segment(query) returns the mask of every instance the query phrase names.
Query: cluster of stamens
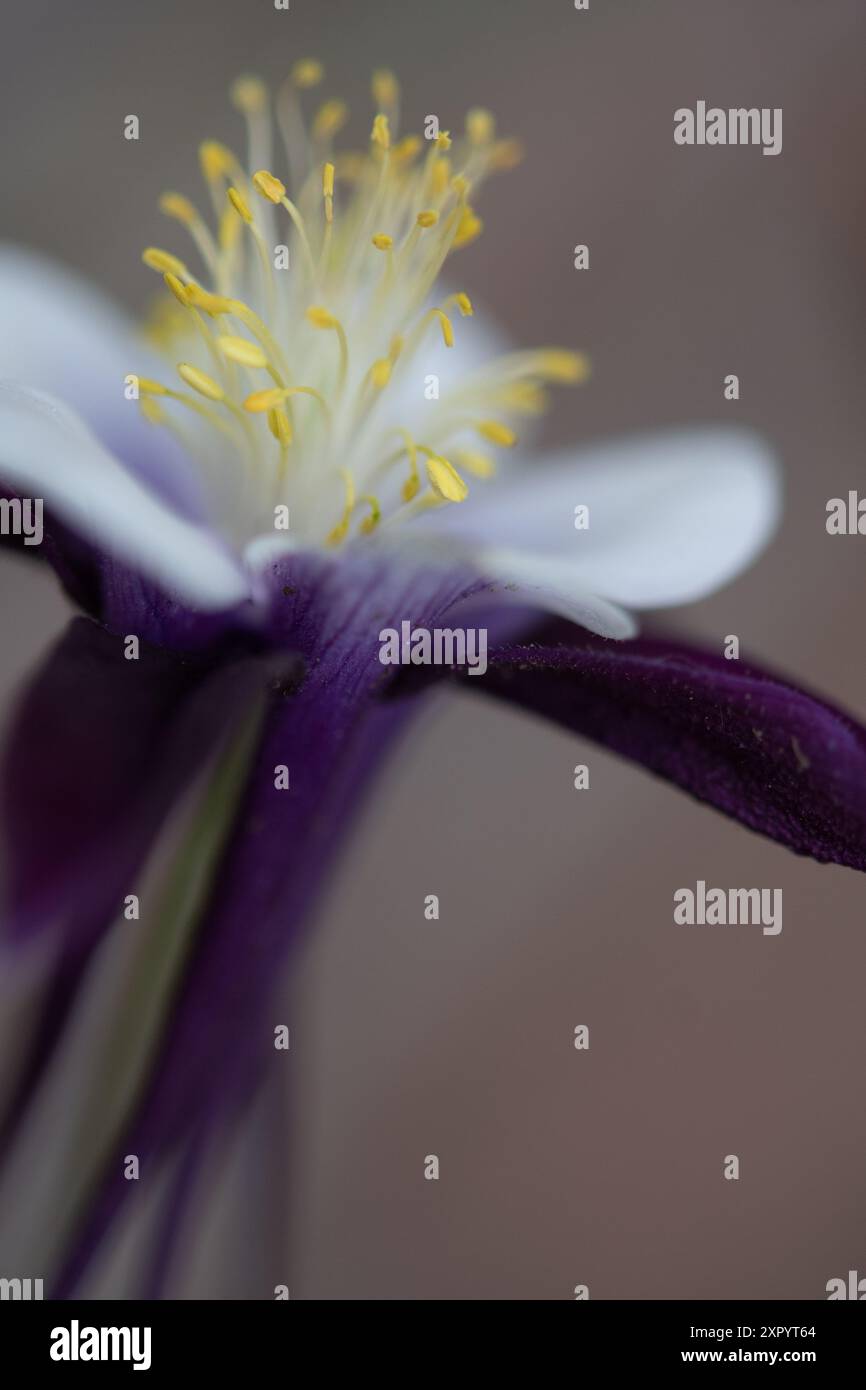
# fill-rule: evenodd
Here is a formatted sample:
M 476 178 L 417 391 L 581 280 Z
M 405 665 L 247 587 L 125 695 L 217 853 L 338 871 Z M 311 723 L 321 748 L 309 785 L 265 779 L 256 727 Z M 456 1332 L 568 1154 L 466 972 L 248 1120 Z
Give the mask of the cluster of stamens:
M 417 362 L 432 332 L 453 348 L 456 319 L 473 315 L 470 297 L 458 291 L 435 303 L 435 286 L 447 256 L 477 239 L 483 227 L 470 199 L 487 173 L 512 167 L 520 156 L 515 141 L 497 139 L 491 114 L 471 110 L 460 140 L 442 130 L 396 140 L 400 88 L 391 73 L 377 72 L 371 85 L 377 109 L 367 151 L 335 153 L 333 142 L 349 115 L 341 101 L 324 101 L 307 126 L 302 115 L 302 94 L 318 85 L 323 74 L 318 62 L 297 63 L 275 104 L 276 121 L 285 145 L 292 192 L 271 171 L 273 118 L 267 89 L 256 77 L 240 78 L 232 87 L 233 103 L 246 119 L 251 174 L 225 145 L 209 140 L 200 147 L 200 163 L 213 205 L 215 232 L 188 198 L 173 192 L 162 195 L 160 209 L 188 229 L 205 271 L 197 275 L 178 256 L 152 246 L 143 253 L 144 263 L 162 275 L 166 290 L 151 324 L 153 339 L 177 358 L 178 386 L 137 377 L 140 406 L 147 419 L 173 429 L 192 453 L 232 457 L 234 495 L 229 510 L 247 537 L 264 528 L 274 504 L 288 503 L 305 540 L 338 545 L 352 534 L 365 535 L 431 507 L 463 501 L 469 491 L 463 474 L 489 478 L 496 464 L 486 445 L 505 449 L 516 442 L 511 418 L 544 409 L 547 382 L 578 382 L 586 376 L 586 360 L 579 354 L 553 349 L 513 354 L 469 375 L 425 413 L 425 439 L 419 440 L 388 404 L 404 382 L 424 384 Z M 188 430 L 184 410 L 208 428 Z

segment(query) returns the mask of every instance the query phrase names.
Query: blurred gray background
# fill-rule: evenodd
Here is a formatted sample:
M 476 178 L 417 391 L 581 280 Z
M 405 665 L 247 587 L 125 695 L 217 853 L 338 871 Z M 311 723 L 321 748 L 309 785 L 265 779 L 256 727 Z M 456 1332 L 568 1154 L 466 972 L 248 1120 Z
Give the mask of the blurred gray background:
M 601 1298 L 822 1298 L 827 1279 L 866 1266 L 866 1156 L 863 879 L 797 859 L 610 756 L 535 721 L 468 695 L 443 697 L 419 724 L 377 790 L 291 979 L 293 1151 L 284 1176 L 293 1216 L 284 1277 L 296 1298 L 568 1298 L 577 1282 Z M 205 136 L 240 142 L 225 88 L 240 70 L 279 81 L 299 56 L 323 59 L 326 95 L 344 95 L 366 134 L 371 68 L 391 65 L 403 80 L 406 129 L 436 111 L 446 128 L 483 104 L 529 149 L 522 168 L 489 184 L 481 203 L 487 234 L 461 257 L 461 283 L 521 344 L 560 343 L 586 348 L 595 365 L 588 387 L 558 396 L 545 441 L 557 446 L 674 424 L 740 421 L 759 429 L 780 452 L 788 502 L 781 535 L 751 572 L 712 600 L 671 615 L 668 625 L 713 644 L 736 632 L 744 650 L 866 717 L 866 670 L 861 654 L 864 540 L 824 534 L 825 500 L 864 484 L 866 301 L 865 10 L 861 0 L 592 0 L 588 14 L 562 0 L 295 0 L 284 14 L 268 0 L 84 0 L 72 7 L 36 0 L 5 10 L 0 116 L 4 147 L 2 236 L 53 253 L 140 309 L 153 285 L 138 256 L 150 241 L 181 250 L 155 206 L 164 187 L 201 194 L 195 148 Z M 0 691 L 4 707 L 69 613 L 50 576 L 3 556 Z M 699 877 L 718 884 L 783 887 L 786 924 L 777 939 L 748 928 L 689 930 L 672 925 L 672 890 Z M 697 102 L 784 108 L 784 152 L 775 159 L 749 148 L 677 149 L 672 140 L 672 112 Z M 119 138 L 124 114 L 140 113 L 144 137 L 136 147 Z M 239 1295 L 229 1276 L 210 1272 L 198 1291 Z M 572 790 L 574 764 L 591 766 L 591 793 Z M 574 243 L 590 244 L 591 271 L 572 270 Z M 740 403 L 722 401 L 722 378 L 740 375 Z M 424 922 L 423 896 L 440 895 L 441 921 Z M 740 1182 L 722 1180 L 727 1153 L 741 1157 Z M 588 1054 L 571 1046 L 576 1023 L 592 1030 Z M 427 1153 L 440 1156 L 441 1181 L 422 1180 Z

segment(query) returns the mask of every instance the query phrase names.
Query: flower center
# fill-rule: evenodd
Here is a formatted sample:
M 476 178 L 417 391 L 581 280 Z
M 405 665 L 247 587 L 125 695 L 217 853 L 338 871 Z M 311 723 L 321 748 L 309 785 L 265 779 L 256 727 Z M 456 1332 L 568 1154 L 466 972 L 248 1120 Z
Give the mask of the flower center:
M 199 275 L 168 251 L 152 247 L 143 252 L 144 263 L 162 275 L 165 287 L 151 322 L 150 337 L 176 361 L 176 385 L 138 377 L 140 407 L 149 421 L 172 429 L 204 466 L 222 525 L 245 541 L 272 528 L 275 509 L 290 508 L 292 530 L 306 543 L 334 545 L 407 520 L 425 509 L 461 502 L 468 494 L 466 473 L 484 481 L 495 472 L 494 450 L 515 444 L 514 420 L 545 409 L 545 383 L 584 381 L 589 367 L 583 355 L 555 349 L 516 353 L 465 373 L 443 391 L 431 354 L 446 355 L 473 309 L 467 293 L 436 293 L 445 260 L 478 237 L 483 227 L 471 200 L 487 174 L 514 166 L 520 155 L 515 141 L 497 139 L 492 115 L 471 110 L 459 140 L 436 128 L 395 141 L 400 91 L 392 73 L 374 73 L 372 89 L 377 111 L 366 151 L 335 153 L 334 140 L 349 114 L 341 101 L 327 100 L 305 121 L 302 95 L 321 81 L 321 65 L 307 59 L 297 64 L 275 103 L 276 123 L 284 142 L 292 192 L 271 172 L 273 121 L 267 89 L 256 77 L 237 79 L 231 97 L 247 123 L 248 169 L 225 145 L 209 140 L 200 147 L 200 163 L 213 206 L 215 231 L 185 196 L 165 192 L 159 207 L 189 232 L 204 270 Z

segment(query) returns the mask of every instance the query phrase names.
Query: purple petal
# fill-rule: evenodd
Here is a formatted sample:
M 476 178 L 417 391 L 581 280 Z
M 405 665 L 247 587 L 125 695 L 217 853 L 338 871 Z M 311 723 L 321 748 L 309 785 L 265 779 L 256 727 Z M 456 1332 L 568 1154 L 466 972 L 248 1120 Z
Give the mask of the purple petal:
M 73 621 L 23 695 L 9 728 L 0 773 L 0 800 L 7 867 L 3 935 L 12 942 L 52 928 L 59 942 L 47 988 L 42 1023 L 29 1054 L 21 1059 L 18 1088 L 7 1110 L 3 1138 L 8 1138 L 32 1087 L 48 1062 L 74 999 L 76 985 L 94 945 L 122 910 L 125 895 L 136 891 L 136 877 L 169 811 L 255 693 L 272 681 L 274 656 L 227 653 L 218 668 L 142 646 L 138 662 L 124 659 L 123 642 L 84 618 Z
M 181 1142 L 197 1122 L 218 1078 L 220 1103 L 227 1110 L 237 1109 L 274 1055 L 273 1028 L 265 1008 L 286 953 L 296 939 L 330 867 L 353 810 L 415 702 L 380 699 L 394 672 L 380 663 L 379 630 L 408 618 L 418 625 L 431 624 L 477 582 L 465 575 L 395 566 L 381 558 L 351 554 L 338 563 L 322 556 L 298 555 L 275 566 L 269 578 L 275 598 L 270 636 L 304 655 L 308 670 L 300 688 L 275 698 L 232 841 L 217 879 L 153 1074 L 133 1124 L 120 1139 L 117 1153 L 135 1152 L 147 1165 Z M 129 1190 L 118 1161 L 109 1162 L 96 1199 L 54 1292 L 64 1297 L 75 1285 Z M 290 790 L 275 789 L 275 767 L 289 767 Z
M 866 729 L 822 699 L 748 664 L 663 640 L 645 640 L 617 643 L 587 636 L 572 627 L 568 645 L 505 645 L 490 654 L 488 675 L 463 681 L 471 690 L 485 690 L 545 716 L 637 762 L 738 821 L 805 856 L 866 870 Z

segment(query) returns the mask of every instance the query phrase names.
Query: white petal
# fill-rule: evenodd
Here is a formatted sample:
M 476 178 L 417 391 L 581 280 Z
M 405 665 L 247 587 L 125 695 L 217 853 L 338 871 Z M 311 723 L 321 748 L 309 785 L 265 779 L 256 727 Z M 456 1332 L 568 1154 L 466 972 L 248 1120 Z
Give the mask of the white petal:
M 728 581 L 749 564 L 769 539 L 780 512 L 780 484 L 775 460 L 756 435 L 735 426 L 679 431 L 602 446 L 586 453 L 557 458 L 498 487 L 490 484 L 489 505 L 462 520 L 457 506 L 433 515 L 444 518 L 449 534 L 475 538 L 477 544 L 526 550 L 569 564 L 577 587 L 637 609 L 695 601 Z M 589 530 L 574 529 L 575 506 L 589 506 Z
M 236 558 L 230 555 L 216 537 L 177 514 L 146 489 L 105 450 L 78 416 L 50 397 L 9 382 L 0 382 L 0 479 L 24 496 L 44 500 L 45 506 L 81 536 L 103 550 L 129 563 L 191 606 L 211 610 L 230 608 L 248 596 L 249 585 Z
M 514 551 L 490 550 L 477 557 L 477 563 L 487 577 L 500 579 L 506 585 L 501 594 L 515 602 L 538 608 L 576 623 L 599 635 L 620 640 L 632 637 L 637 633 L 637 625 L 628 613 L 617 605 L 584 589 L 576 579 L 573 566 L 569 561 Z
M 145 344 L 134 322 L 86 280 L 50 259 L 16 246 L 0 244 L 0 377 L 16 380 L 68 402 L 104 443 L 143 479 L 183 505 L 188 512 L 201 511 L 197 481 L 191 463 L 167 430 L 157 429 L 142 420 L 135 403 L 124 398 L 124 377 L 129 373 L 164 379 L 166 364 Z

